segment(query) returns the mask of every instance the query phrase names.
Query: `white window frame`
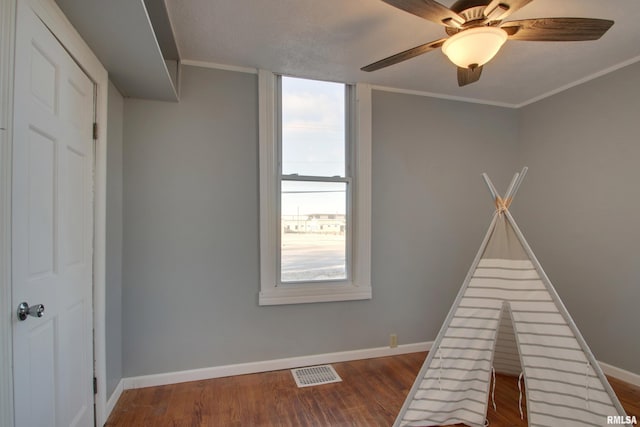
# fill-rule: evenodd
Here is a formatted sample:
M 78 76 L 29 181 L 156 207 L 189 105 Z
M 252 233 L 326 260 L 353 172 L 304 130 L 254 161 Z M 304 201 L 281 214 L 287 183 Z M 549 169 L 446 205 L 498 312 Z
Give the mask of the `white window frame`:
M 349 129 L 351 140 L 350 146 L 351 168 L 351 207 L 350 213 L 352 223 L 350 237 L 350 265 L 346 267 L 349 272 L 347 281 L 333 282 L 329 281 L 298 283 L 281 283 L 279 275 L 279 184 L 279 145 L 278 76 L 267 70 L 258 70 L 259 100 L 260 231 L 260 282 L 259 305 L 274 305 L 372 299 L 371 276 L 371 87 L 367 84 L 354 84 L 355 102 L 352 108 Z

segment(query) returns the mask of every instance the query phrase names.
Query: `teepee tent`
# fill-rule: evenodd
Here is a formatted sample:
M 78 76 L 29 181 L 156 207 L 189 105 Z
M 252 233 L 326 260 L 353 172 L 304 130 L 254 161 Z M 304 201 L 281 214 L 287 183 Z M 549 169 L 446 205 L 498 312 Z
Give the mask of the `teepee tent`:
M 516 224 L 508 208 L 526 173 L 526 169 L 515 175 L 504 197 L 500 197 L 487 175 L 483 174 L 497 208 L 488 231 L 457 297 L 393 426 L 433 426 L 462 423 L 472 427 L 485 426 L 487 409 L 495 383 L 495 371 L 519 376 L 517 381 L 524 380 L 529 426 L 568 427 L 607 426 L 607 416 L 626 415 L 620 403 L 597 362 Z

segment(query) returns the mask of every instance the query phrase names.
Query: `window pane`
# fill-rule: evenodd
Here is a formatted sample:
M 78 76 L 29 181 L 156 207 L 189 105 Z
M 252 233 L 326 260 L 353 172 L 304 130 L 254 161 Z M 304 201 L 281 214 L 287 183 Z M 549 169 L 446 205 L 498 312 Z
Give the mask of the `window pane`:
M 284 75 L 281 80 L 282 94 L 282 173 L 315 176 L 345 176 L 345 84 L 286 77 Z
M 347 278 L 346 259 L 346 202 L 347 184 L 342 182 L 316 182 L 282 181 L 281 196 L 281 282 L 343 280 Z

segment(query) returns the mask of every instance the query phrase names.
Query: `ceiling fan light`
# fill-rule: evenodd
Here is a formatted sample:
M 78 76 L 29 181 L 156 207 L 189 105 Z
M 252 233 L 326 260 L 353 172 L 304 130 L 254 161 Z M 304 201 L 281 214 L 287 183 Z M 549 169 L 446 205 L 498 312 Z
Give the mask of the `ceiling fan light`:
M 487 63 L 495 56 L 507 39 L 507 34 L 504 30 L 494 27 L 478 27 L 465 30 L 458 33 L 446 40 L 442 47 L 443 53 L 457 66 L 463 68 L 470 68 L 470 66 L 481 66 Z

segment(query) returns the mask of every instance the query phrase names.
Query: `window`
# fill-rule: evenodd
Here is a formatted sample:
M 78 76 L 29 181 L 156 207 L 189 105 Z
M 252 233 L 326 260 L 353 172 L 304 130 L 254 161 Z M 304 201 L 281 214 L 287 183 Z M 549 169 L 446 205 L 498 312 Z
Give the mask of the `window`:
M 347 232 L 332 232 L 324 227 L 350 222 L 351 218 L 347 213 L 351 190 L 349 139 L 347 135 L 347 122 L 345 113 L 350 97 L 350 86 L 342 84 L 282 76 L 278 78 L 279 85 L 278 110 L 280 114 L 278 138 L 279 169 L 279 216 L 280 221 L 279 246 L 279 273 L 281 283 L 343 281 L 349 278 L 350 240 Z M 301 232 L 290 232 L 290 224 L 303 225 Z M 341 218 L 330 222 L 329 218 L 337 215 Z M 351 230 L 349 225 L 344 230 Z
M 370 269 L 370 199 L 371 125 L 370 88 L 366 85 L 352 85 L 282 76 L 261 69 L 259 73 L 260 171 L 261 288 L 259 303 L 265 305 L 349 300 L 371 298 Z

